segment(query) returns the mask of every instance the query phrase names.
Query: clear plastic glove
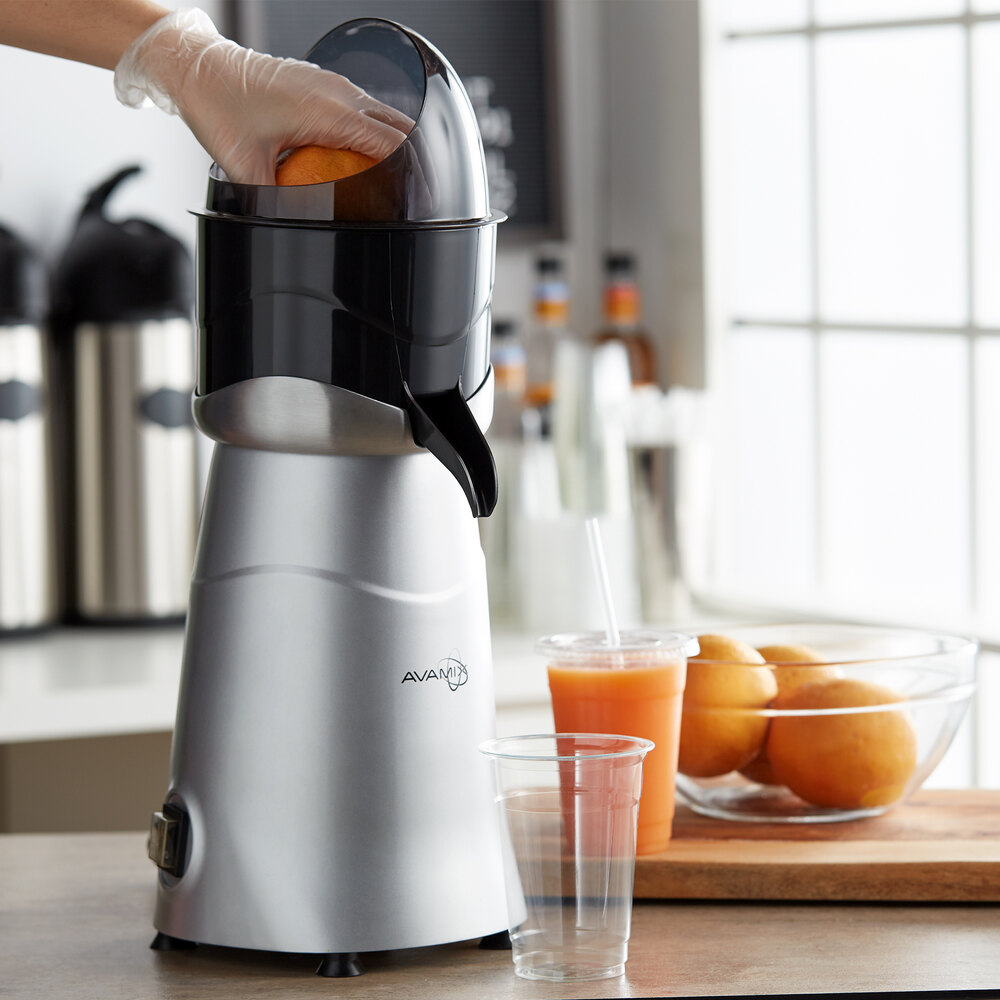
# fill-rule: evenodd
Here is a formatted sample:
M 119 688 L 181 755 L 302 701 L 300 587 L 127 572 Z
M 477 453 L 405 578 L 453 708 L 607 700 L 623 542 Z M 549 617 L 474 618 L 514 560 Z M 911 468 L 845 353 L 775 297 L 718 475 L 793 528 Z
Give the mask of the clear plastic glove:
M 219 34 L 210 18 L 198 9 L 183 9 L 164 16 L 132 42 L 115 69 L 114 83 L 117 99 L 127 106 L 140 107 L 147 98 L 167 113 L 178 114 L 230 179 L 238 183 L 274 184 L 275 160 L 283 150 L 311 144 L 351 149 L 382 160 L 402 142 L 413 123 L 407 116 L 375 100 L 344 77 L 302 61 L 276 58 L 242 47 Z

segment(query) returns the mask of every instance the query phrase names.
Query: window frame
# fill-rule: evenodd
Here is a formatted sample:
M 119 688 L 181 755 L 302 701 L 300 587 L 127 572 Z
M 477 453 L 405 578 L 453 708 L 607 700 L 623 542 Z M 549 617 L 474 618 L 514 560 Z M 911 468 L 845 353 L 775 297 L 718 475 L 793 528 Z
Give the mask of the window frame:
M 834 331 L 887 335 L 922 334 L 963 338 L 966 344 L 965 388 L 968 425 L 968 581 L 970 613 L 964 621 L 886 621 L 884 617 L 849 615 L 852 620 L 891 625 L 932 626 L 976 636 L 981 646 L 979 689 L 965 726 L 970 785 L 1000 787 L 1000 757 L 989 721 L 989 706 L 1000 706 L 1000 608 L 990 618 L 982 605 L 979 539 L 982 527 L 979 505 L 981 470 L 978 466 L 979 400 L 981 389 L 976 377 L 976 344 L 984 337 L 1000 339 L 1000 327 L 977 324 L 976 297 L 977 184 L 974 141 L 976 110 L 974 49 L 976 25 L 1000 22 L 1000 12 L 973 11 L 971 0 L 966 0 L 960 13 L 949 16 L 900 18 L 820 24 L 815 19 L 815 0 L 805 0 L 805 20 L 796 26 L 742 30 L 726 29 L 724 0 L 700 0 L 700 49 L 702 64 L 700 97 L 702 158 L 705 177 L 703 220 L 705 236 L 704 280 L 705 310 L 704 343 L 707 360 L 707 385 L 714 391 L 725 384 L 729 338 L 754 330 L 804 330 L 811 344 L 816 391 L 819 387 L 819 353 L 823 337 Z M 835 33 L 879 31 L 956 25 L 962 29 L 965 197 L 963 206 L 966 260 L 965 322 L 955 325 L 835 321 L 823 315 L 820 300 L 818 157 L 817 38 Z M 728 302 L 729 275 L 726 249 L 728 242 L 729 180 L 725 172 L 727 123 L 725 91 L 725 61 L 729 46 L 748 40 L 790 37 L 806 39 L 808 130 L 808 176 L 810 269 L 809 312 L 800 320 L 734 313 Z M 757 617 L 828 620 L 848 617 L 844 608 L 829 604 L 757 602 L 744 592 L 730 588 L 713 568 L 698 595 L 711 610 Z M 813 541 L 817 551 L 817 575 L 822 573 L 822 510 L 816 516 Z M 815 461 L 813 490 L 817 505 L 822 505 L 821 461 Z M 812 408 L 817 428 L 822 401 L 815 391 Z M 723 442 L 716 427 L 716 451 Z M 815 442 L 817 458 L 822 444 Z

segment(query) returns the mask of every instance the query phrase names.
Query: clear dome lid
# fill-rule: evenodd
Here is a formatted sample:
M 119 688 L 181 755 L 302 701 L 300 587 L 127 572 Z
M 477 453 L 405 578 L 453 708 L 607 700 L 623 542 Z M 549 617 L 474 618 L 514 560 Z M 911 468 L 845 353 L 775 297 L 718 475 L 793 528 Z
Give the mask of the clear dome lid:
M 262 219 L 377 224 L 464 224 L 497 221 L 491 217 L 485 161 L 476 116 L 463 84 L 444 56 L 420 35 L 394 22 L 375 18 L 348 21 L 326 34 L 305 56 L 306 60 L 346 77 L 374 98 L 408 116 L 415 123 L 404 141 L 384 160 L 362 172 L 333 182 L 293 186 L 233 184 L 216 164 L 210 173 L 207 211 Z

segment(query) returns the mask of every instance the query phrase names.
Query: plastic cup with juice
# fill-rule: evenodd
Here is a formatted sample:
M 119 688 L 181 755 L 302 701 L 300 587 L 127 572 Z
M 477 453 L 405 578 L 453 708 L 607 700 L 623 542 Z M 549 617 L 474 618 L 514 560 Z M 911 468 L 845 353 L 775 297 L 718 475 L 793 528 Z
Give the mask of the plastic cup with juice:
M 682 702 L 688 658 L 698 653 L 697 639 L 689 635 L 653 630 L 623 631 L 619 646 L 611 648 L 604 632 L 567 633 L 540 638 L 535 649 L 548 658 L 548 675 L 556 732 L 617 734 L 651 740 L 656 746 L 646 757 L 638 819 L 637 854 L 649 854 L 665 850 L 669 843 L 673 818 Z

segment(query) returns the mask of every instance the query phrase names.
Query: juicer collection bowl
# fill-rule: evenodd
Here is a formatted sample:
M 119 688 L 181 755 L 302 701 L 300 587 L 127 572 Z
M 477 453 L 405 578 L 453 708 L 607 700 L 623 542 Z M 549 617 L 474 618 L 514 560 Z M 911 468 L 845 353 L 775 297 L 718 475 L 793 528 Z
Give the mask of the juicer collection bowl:
M 678 800 L 702 815 L 736 821 L 801 823 L 842 821 L 880 815 L 906 800 L 930 777 L 952 742 L 975 691 L 977 644 L 967 638 L 936 633 L 841 624 L 786 624 L 712 630 L 753 647 L 805 646 L 816 655 L 816 661 L 741 665 L 719 661 L 690 661 L 689 670 L 718 671 L 754 671 L 767 702 L 753 706 L 740 706 L 724 694 L 716 704 L 686 701 L 681 737 L 697 735 L 703 743 L 734 738 L 732 734 L 755 732 L 760 751 L 747 763 L 725 773 L 703 773 L 713 768 L 685 767 L 683 755 L 677 781 Z M 790 669 L 795 682 L 779 680 Z
M 491 415 L 493 382 L 490 364 L 490 306 L 494 279 L 497 225 L 506 217 L 490 210 L 486 166 L 476 116 L 461 80 L 441 53 L 412 29 L 378 18 L 360 18 L 335 27 L 306 54 L 307 61 L 343 75 L 413 123 L 398 148 L 367 169 L 335 181 L 298 185 L 254 185 L 231 182 L 216 164 L 210 172 L 205 212 L 198 212 L 198 364 L 195 405 L 197 426 L 218 442 L 312 454 L 399 454 L 417 448 L 432 452 L 462 488 L 474 517 L 489 516 L 499 498 L 496 467 L 484 433 Z

